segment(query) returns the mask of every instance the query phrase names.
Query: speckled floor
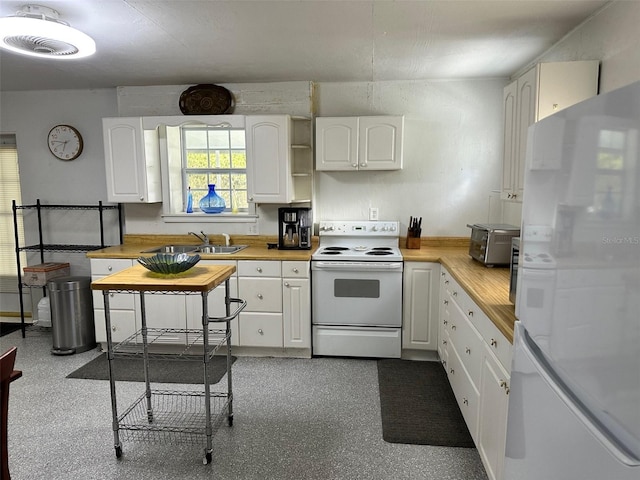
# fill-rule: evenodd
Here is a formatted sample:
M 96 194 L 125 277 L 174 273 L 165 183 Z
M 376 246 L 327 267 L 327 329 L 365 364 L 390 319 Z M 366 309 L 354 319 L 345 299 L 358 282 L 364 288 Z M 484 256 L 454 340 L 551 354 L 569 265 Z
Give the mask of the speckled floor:
M 234 424 L 231 429 L 224 424 L 214 438 L 213 463 L 203 466 L 203 447 L 197 444 L 162 445 L 123 441 L 123 456 L 116 459 L 112 432 L 109 385 L 107 381 L 67 379 L 66 375 L 99 354 L 97 350 L 64 357 L 50 355 L 51 335 L 47 329 L 30 327 L 24 340 L 19 331 L 0 338 L 0 350 L 4 351 L 15 344 L 18 348 L 16 368 L 23 371 L 23 377 L 11 384 L 9 420 L 9 464 L 13 480 L 60 479 L 165 479 L 356 480 L 411 479 L 474 480 L 487 478 L 476 450 L 385 443 L 382 439 L 376 361 L 317 357 L 309 360 L 241 357 L 234 363 Z M 118 404 L 125 406 L 142 392 L 140 383 L 118 382 Z

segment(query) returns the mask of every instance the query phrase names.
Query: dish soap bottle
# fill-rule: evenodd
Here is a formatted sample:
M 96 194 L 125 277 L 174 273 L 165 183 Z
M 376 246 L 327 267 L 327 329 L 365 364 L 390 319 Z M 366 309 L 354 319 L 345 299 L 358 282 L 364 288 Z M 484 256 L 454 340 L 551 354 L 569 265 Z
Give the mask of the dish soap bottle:
M 186 213 L 193 213 L 193 199 L 190 187 L 189 185 L 188 189 L 187 200 L 186 209 Z

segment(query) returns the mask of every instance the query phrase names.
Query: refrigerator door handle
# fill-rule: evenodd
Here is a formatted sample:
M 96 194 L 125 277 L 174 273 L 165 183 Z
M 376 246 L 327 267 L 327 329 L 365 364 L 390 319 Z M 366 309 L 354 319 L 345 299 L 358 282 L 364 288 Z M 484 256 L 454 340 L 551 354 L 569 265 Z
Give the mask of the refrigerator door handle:
M 552 368 L 544 358 L 541 352 L 531 339 L 525 329 L 520 339 L 524 351 L 532 362 L 541 377 L 548 386 L 599 442 L 619 461 L 629 466 L 636 467 L 640 466 L 640 459 L 626 448 L 623 443 L 604 427 L 575 397 L 564 383 L 554 372 Z

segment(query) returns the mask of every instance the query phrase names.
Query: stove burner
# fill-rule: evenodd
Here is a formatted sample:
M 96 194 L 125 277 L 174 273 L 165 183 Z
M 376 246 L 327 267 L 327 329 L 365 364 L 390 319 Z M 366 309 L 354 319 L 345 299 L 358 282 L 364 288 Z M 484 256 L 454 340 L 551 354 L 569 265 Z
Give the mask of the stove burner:
M 346 247 L 335 246 L 331 246 L 329 247 L 325 247 L 325 252 L 330 251 L 345 251 L 349 249 Z
M 390 247 L 373 247 L 372 250 L 379 251 L 390 251 L 393 249 Z
M 343 253 L 340 251 L 334 251 L 336 250 L 330 251 L 325 251 L 327 250 L 323 251 L 322 250 L 321 254 L 326 255 L 339 255 Z
M 391 255 L 394 253 L 393 252 L 385 250 L 380 250 L 374 249 L 366 253 L 366 255 L 373 255 L 382 256 Z

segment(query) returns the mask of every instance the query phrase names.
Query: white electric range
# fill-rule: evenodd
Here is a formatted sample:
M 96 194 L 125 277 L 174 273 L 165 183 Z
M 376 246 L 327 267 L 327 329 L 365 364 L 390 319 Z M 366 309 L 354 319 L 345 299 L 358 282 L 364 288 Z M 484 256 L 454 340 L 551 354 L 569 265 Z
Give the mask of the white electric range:
M 386 358 L 399 358 L 401 351 L 403 259 L 399 247 L 399 223 L 391 221 L 322 221 L 319 225 L 319 248 L 312 256 L 312 309 L 313 355 Z

